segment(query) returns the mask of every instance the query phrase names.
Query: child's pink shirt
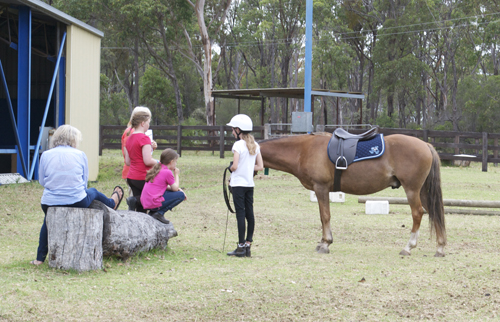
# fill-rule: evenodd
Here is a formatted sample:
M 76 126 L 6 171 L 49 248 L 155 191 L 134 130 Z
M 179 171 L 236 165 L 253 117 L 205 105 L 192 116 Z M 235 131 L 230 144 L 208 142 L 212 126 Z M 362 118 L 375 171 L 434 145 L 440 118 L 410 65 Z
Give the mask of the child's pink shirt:
M 144 209 L 152 209 L 157 208 L 161 206 L 164 200 L 163 196 L 168 186 L 175 184 L 175 178 L 171 170 L 166 166 L 162 164 L 161 169 L 157 176 L 151 181 L 145 183 L 140 199 Z

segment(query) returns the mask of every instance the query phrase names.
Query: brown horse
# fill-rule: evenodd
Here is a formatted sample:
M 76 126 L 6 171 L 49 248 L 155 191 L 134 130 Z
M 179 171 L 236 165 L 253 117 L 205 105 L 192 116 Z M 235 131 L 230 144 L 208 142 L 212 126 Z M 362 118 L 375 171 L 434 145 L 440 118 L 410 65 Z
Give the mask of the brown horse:
M 351 163 L 341 176 L 341 190 L 347 194 L 362 195 L 371 194 L 389 187 L 397 188 L 403 186 L 410 206 L 413 220 L 413 225 L 408 243 L 400 253 L 402 255 L 411 255 L 411 249 L 416 247 L 424 207 L 428 212 L 431 231 L 435 231 L 436 235 L 437 247 L 436 257 L 443 257 L 446 240 L 445 224 L 440 175 L 440 159 L 434 148 L 429 144 L 414 137 L 396 134 L 384 137 L 385 143 L 385 153 L 379 158 Z M 266 140 L 259 142 L 265 167 L 290 173 L 297 177 L 305 188 L 315 191 L 318 200 L 322 227 L 322 238 L 315 249 L 320 253 L 329 253 L 329 246 L 333 240 L 330 225 L 330 215 L 329 194 L 333 189 L 335 166 L 330 160 L 327 154 L 327 147 L 331 134 L 327 133 L 320 133 L 286 137 Z

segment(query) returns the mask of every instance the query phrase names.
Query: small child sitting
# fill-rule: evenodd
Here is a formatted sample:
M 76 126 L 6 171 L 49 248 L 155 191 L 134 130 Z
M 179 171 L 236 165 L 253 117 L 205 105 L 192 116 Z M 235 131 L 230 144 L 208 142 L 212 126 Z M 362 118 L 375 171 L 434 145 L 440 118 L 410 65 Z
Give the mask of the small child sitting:
M 177 167 L 177 161 L 179 156 L 175 150 L 168 148 L 161 153 L 160 161 L 147 172 L 145 183 L 140 199 L 144 209 L 150 209 L 149 213 L 152 217 L 165 224 L 169 224 L 169 220 L 165 219 L 164 213 L 172 209 L 183 201 L 187 199 L 186 195 L 179 187 L 179 175 L 180 171 Z

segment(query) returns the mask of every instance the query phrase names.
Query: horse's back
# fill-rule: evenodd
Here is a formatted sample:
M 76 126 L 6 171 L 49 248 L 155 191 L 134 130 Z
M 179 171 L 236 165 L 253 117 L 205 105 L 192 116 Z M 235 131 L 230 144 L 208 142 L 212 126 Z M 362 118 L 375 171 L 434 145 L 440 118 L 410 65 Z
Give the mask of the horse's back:
M 414 160 L 418 159 L 427 160 L 432 160 L 432 154 L 429 148 L 429 144 L 415 137 L 401 134 L 392 134 L 384 137 L 386 147 L 389 151 L 391 157 L 396 158 L 400 158 L 403 160 L 409 158 Z

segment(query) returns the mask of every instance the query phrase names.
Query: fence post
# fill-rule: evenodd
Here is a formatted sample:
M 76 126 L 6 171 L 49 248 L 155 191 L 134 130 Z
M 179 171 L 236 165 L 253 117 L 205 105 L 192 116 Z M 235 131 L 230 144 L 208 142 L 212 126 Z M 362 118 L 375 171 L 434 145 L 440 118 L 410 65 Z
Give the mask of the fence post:
M 488 153 L 488 134 L 487 132 L 483 132 L 482 135 L 482 170 L 483 172 L 487 172 Z
M 460 140 L 460 138 L 457 134 L 454 139 L 454 143 L 457 144 L 459 144 Z M 459 148 L 457 147 L 455 147 L 454 152 L 455 154 L 459 154 Z
M 222 124 L 220 127 L 220 158 L 224 158 L 224 127 Z
M 424 130 L 423 131 L 423 141 L 428 142 L 428 130 L 426 129 Z
M 495 149 L 494 151 L 494 157 L 495 159 L 498 158 L 498 150 Z M 498 138 L 495 138 L 494 140 L 494 144 L 495 148 L 498 146 Z M 499 163 L 494 163 L 495 168 L 498 164 Z
M 180 124 L 178 125 L 177 142 L 177 152 L 181 157 L 181 148 L 182 132 L 182 125 Z
M 99 156 L 102 156 L 103 144 L 103 132 L 102 134 L 103 130 L 103 125 L 100 125 L 99 128 Z

